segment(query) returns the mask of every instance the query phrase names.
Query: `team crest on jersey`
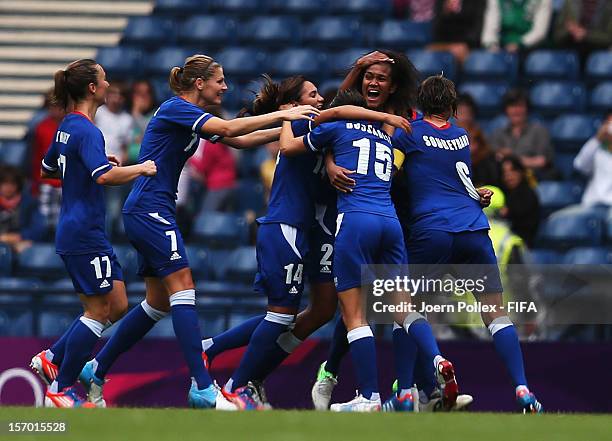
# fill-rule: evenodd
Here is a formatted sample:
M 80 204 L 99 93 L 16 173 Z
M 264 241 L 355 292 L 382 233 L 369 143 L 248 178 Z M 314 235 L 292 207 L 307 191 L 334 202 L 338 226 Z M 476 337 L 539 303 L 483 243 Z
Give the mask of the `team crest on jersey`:
M 298 294 L 298 291 L 296 287 L 294 286 L 293 285 L 289 291 L 289 294 Z
M 329 267 L 330 266 L 325 265 L 323 266 L 322 267 L 320 272 L 322 273 L 329 274 L 331 273 L 331 271 Z
M 170 259 L 172 261 L 177 260 L 182 258 L 182 257 L 179 253 L 175 251 L 171 256 Z
M 106 288 L 110 287 L 110 283 L 105 279 L 100 285 L 99 287 L 102 288 Z

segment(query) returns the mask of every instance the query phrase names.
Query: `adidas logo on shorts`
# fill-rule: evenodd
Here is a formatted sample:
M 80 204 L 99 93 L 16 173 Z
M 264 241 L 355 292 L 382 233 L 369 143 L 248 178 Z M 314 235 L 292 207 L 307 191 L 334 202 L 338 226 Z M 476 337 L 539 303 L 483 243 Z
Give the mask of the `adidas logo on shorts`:
M 289 291 L 289 294 L 298 294 L 298 291 L 294 285 Z
M 322 267 L 320 272 L 322 273 L 326 273 L 327 274 L 331 273 L 331 271 L 329 267 L 329 266 L 326 265 Z
M 102 288 L 106 288 L 110 287 L 110 283 L 105 279 L 100 285 L 99 287 Z
M 179 252 L 173 252 L 173 253 L 170 258 L 171 261 L 177 260 L 182 258 L 180 254 L 177 253 Z

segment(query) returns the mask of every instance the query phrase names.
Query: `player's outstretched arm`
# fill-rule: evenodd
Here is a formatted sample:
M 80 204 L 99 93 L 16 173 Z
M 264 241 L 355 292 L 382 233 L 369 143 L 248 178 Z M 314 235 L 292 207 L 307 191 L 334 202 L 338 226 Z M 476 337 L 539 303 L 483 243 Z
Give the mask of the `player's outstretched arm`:
M 292 156 L 303 153 L 307 150 L 304 141 L 303 136 L 296 138 L 293 132 L 290 121 L 284 121 L 281 129 L 280 138 L 280 153 L 286 156 Z
M 143 163 L 124 167 L 113 167 L 108 171 L 97 178 L 95 183 L 108 186 L 118 186 L 130 182 L 140 176 L 153 176 L 158 172 L 154 161 L 148 160 Z
M 224 137 L 236 137 L 241 136 L 283 121 L 290 121 L 300 119 L 304 119 L 313 120 L 312 114 L 317 115 L 321 112 L 314 107 L 309 105 L 303 105 L 262 115 L 225 120 L 215 117 L 211 118 L 203 124 L 201 131 L 206 134 L 215 134 Z
M 270 129 L 265 129 L 256 131 L 242 136 L 223 138 L 222 142 L 236 149 L 246 149 L 261 146 L 268 143 L 279 140 L 280 132 L 281 128 L 272 128 Z
M 336 120 L 363 120 L 380 122 L 397 128 L 401 128 L 408 132 L 411 132 L 411 126 L 409 121 L 403 117 L 382 112 L 370 110 L 359 106 L 346 105 L 323 110 L 314 120 L 314 125 L 319 125 L 325 122 Z

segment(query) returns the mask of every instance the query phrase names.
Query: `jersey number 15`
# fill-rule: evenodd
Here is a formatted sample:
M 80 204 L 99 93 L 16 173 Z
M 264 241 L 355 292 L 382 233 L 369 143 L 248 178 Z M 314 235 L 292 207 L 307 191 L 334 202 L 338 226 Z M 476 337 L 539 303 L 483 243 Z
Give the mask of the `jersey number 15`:
M 367 175 L 368 173 L 370 152 L 372 144 L 374 144 L 375 150 L 374 172 L 377 177 L 384 181 L 389 181 L 391 177 L 392 165 L 393 161 L 391 148 L 383 143 L 373 141 L 367 138 L 361 138 L 361 139 L 353 141 L 353 146 L 359 148 L 359 152 L 357 168 L 356 170 L 358 174 Z

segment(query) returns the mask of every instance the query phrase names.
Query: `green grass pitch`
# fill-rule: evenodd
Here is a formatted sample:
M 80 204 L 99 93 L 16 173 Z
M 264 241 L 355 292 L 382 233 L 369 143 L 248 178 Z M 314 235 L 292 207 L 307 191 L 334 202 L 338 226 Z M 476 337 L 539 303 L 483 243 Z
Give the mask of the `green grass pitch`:
M 237 440 L 288 441 L 314 440 L 353 441 L 357 440 L 380 441 L 385 440 L 404 441 L 419 440 L 480 441 L 526 440 L 583 441 L 612 440 L 612 416 L 567 414 L 525 415 L 469 413 L 437 414 L 335 414 L 328 412 L 303 411 L 221 412 L 184 409 L 148 409 L 126 408 L 102 409 L 48 409 L 0 407 L 0 439 L 20 441 L 31 440 L 81 440 L 85 441 L 104 440 L 156 441 L 163 440 L 196 441 L 233 441 Z M 67 432 L 63 434 L 7 434 L 7 423 L 11 421 L 59 421 L 67 421 Z

